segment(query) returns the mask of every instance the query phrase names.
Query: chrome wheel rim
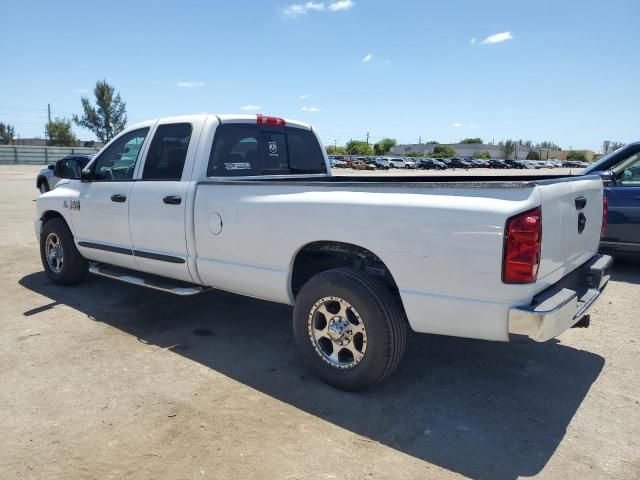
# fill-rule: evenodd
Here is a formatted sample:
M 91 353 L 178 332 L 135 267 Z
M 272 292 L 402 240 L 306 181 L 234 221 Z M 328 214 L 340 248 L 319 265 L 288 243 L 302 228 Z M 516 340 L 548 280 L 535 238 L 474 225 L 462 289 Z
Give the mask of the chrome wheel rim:
M 335 368 L 344 369 L 353 368 L 361 362 L 366 352 L 367 342 L 367 336 L 365 326 L 362 318 L 353 306 L 342 298 L 330 296 L 321 298 L 311 308 L 308 319 L 308 332 L 310 340 L 317 354 L 327 363 Z
M 47 263 L 49 267 L 54 273 L 58 273 L 62 270 L 63 264 L 63 252 L 61 243 L 59 237 L 54 233 L 50 233 L 47 237 L 45 243 L 45 251 Z

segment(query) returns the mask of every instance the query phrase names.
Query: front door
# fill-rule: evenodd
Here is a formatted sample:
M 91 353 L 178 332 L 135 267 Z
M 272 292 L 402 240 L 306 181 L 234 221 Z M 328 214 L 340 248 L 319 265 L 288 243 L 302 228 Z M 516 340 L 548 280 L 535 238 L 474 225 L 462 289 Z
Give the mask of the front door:
M 90 182 L 81 182 L 78 203 L 70 204 L 72 221 L 79 251 L 86 258 L 123 267 L 135 268 L 129 225 L 129 208 L 130 196 L 133 185 L 133 173 L 146 137 L 150 128 L 141 128 L 124 134 L 114 140 L 95 160 L 90 166 L 91 172 Z
M 640 153 L 636 153 L 623 161 L 612 169 L 616 178 L 616 184 L 607 188 L 607 192 L 609 204 L 608 224 L 604 241 L 618 243 L 623 250 L 625 246 L 640 248 Z
M 195 155 L 195 141 L 191 142 L 201 125 L 192 123 L 161 123 L 157 126 L 136 181 L 132 187 L 129 209 L 129 221 L 134 254 L 138 269 L 171 278 L 192 282 L 193 280 L 189 272 L 186 232 L 187 193 L 190 185 L 191 172 Z

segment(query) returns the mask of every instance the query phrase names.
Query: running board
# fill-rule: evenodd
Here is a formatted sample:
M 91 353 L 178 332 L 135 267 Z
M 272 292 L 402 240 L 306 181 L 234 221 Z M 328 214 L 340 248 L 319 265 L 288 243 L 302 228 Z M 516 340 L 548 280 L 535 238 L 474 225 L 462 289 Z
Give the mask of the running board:
M 211 289 L 207 287 L 180 281 L 141 272 L 130 270 L 101 263 L 91 262 L 89 268 L 90 273 L 131 284 L 145 287 L 177 295 L 184 296 L 193 295 L 204 292 Z

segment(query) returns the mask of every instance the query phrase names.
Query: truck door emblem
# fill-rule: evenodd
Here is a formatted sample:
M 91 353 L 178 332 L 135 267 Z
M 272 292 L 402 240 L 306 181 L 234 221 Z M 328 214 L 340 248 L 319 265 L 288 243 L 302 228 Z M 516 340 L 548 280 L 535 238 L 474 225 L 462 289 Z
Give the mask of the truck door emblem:
M 70 203 L 70 209 L 73 210 L 80 210 L 80 201 L 78 200 L 71 200 Z
M 278 155 L 278 151 L 277 144 L 276 142 L 268 142 L 268 148 L 271 155 Z
M 586 224 L 587 220 L 585 215 L 581 212 L 578 216 L 578 234 L 582 234 L 586 226 Z

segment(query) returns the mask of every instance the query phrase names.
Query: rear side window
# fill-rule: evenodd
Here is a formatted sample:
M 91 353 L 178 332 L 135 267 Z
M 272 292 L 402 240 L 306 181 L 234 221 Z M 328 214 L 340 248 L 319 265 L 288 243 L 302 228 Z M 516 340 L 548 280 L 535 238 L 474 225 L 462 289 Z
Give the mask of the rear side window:
M 188 148 L 192 131 L 192 127 L 190 123 L 181 123 L 177 124 L 158 125 L 146 158 L 142 178 L 144 180 L 179 180 L 181 179 Z
M 283 175 L 297 173 L 311 174 L 316 173 L 327 173 L 322 151 L 314 134 L 309 131 L 293 127 L 284 127 L 272 128 L 246 124 L 228 124 L 217 127 L 206 176 L 244 176 L 267 175 Z

